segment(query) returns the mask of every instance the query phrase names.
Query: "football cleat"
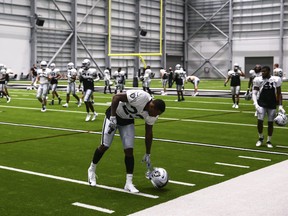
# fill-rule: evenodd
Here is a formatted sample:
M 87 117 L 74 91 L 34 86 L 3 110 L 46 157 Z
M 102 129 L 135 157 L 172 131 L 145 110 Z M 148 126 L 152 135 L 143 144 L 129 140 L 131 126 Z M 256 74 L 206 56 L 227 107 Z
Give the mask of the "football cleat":
M 89 167 L 88 172 L 88 182 L 90 185 L 91 186 L 95 187 L 96 185 L 96 176 L 95 172 L 91 169 Z
M 60 106 L 62 99 L 61 98 L 58 98 L 58 103 Z
M 87 122 L 90 120 L 91 116 L 92 115 L 88 114 L 87 115 L 85 119 L 86 123 Z
M 61 106 L 68 108 L 68 103 L 66 103 Z
M 238 109 L 239 107 L 240 106 L 236 104 L 235 107 L 235 109 Z
M 263 139 L 265 138 L 258 138 L 260 139 L 256 142 L 256 146 L 259 147 L 263 144 Z
M 41 112 L 46 112 L 46 108 L 44 107 L 42 107 Z
M 267 141 L 266 144 L 268 148 L 273 148 L 273 146 L 271 142 L 269 141 Z
M 91 120 L 91 121 L 95 121 L 98 115 L 98 113 L 94 112 L 93 116 Z
M 54 100 L 53 100 L 48 104 L 50 105 L 54 105 Z
M 128 191 L 132 193 L 138 193 L 139 191 L 139 190 L 135 188 L 135 186 L 131 183 L 126 183 L 124 189 L 124 190 Z
M 236 106 L 236 104 L 233 104 L 232 108 L 235 108 Z
M 11 99 L 11 97 L 7 97 L 7 103 L 10 103 Z

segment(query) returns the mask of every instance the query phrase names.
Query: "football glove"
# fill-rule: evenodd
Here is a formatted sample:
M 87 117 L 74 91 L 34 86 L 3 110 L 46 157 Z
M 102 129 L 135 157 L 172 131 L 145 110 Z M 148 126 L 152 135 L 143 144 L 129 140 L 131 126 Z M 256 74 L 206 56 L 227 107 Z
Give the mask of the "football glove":
M 116 131 L 117 125 L 117 121 L 116 116 L 110 116 L 110 122 L 108 128 L 109 126 L 108 134 L 111 134 L 115 129 Z
M 287 113 L 286 112 L 281 104 L 280 106 L 279 104 L 278 111 L 279 112 L 283 114 Z
M 145 154 L 143 157 L 142 162 L 145 162 L 148 169 L 150 169 L 151 163 L 150 154 Z
M 255 108 L 258 114 L 261 114 L 262 112 L 262 108 L 257 104 L 256 103 Z

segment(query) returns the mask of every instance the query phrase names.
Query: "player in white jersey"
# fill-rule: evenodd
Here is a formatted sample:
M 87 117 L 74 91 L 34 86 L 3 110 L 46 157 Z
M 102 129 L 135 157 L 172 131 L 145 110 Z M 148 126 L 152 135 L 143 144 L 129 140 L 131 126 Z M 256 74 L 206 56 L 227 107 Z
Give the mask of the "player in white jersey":
M 79 107 L 81 106 L 81 102 L 79 98 L 76 93 L 76 83 L 75 83 L 77 79 L 77 71 L 74 67 L 74 63 L 71 62 L 67 64 L 67 79 L 68 83 L 66 93 L 66 102 L 63 106 L 63 107 L 67 107 L 70 105 L 68 105 L 70 100 L 70 96 L 71 92 L 72 94 L 77 101 L 78 108 Z
M 167 86 L 168 82 L 168 74 L 164 68 L 161 68 L 160 70 L 160 74 L 162 81 L 162 86 L 163 88 L 162 95 L 166 95 L 167 94 L 166 91 Z
M 282 81 L 284 77 L 283 71 L 280 67 L 279 69 L 279 65 L 280 64 L 276 63 L 274 65 L 273 75 L 276 76 L 280 77 L 281 79 Z
M 186 78 L 186 82 L 191 82 L 194 86 L 194 93 L 193 91 L 192 96 L 196 96 L 199 95 L 198 88 L 199 82 L 200 84 L 200 80 L 197 76 L 193 76 L 193 75 L 191 76 L 187 76 Z
M 54 101 L 55 95 L 58 99 L 58 104 L 61 104 L 62 99 L 60 97 L 57 92 L 58 81 L 61 77 L 60 69 L 56 68 L 56 64 L 54 63 L 50 63 L 52 64 L 48 67 L 51 69 L 50 75 L 51 77 L 50 81 L 50 85 L 52 92 L 52 101 L 48 104 L 50 105 L 54 105 Z
M 134 122 L 134 118 L 142 118 L 145 122 L 145 139 L 146 153 L 145 153 L 142 161 L 146 163 L 149 168 L 151 163 L 150 158 L 151 148 L 153 137 L 152 129 L 154 124 L 158 118 L 158 116 L 165 111 L 165 102 L 160 99 L 153 100 L 151 96 L 146 92 L 142 90 L 129 90 L 125 93 L 120 93 L 113 96 L 111 107 L 106 110 L 106 114 L 103 125 L 101 143 L 95 152 L 92 161 L 88 170 L 88 181 L 91 186 L 96 186 L 96 166 L 106 151 L 111 145 L 116 131 L 118 128 L 125 154 L 126 178 L 126 183 L 124 189 L 133 193 L 139 192 L 132 183 L 134 167 L 134 157 L 133 153 L 135 133 Z
M 106 93 L 107 87 L 109 91 L 111 95 L 112 94 L 111 87 L 112 83 L 111 80 L 110 72 L 109 68 L 106 68 L 104 71 L 104 79 L 105 85 L 104 90 L 104 94 L 106 94 Z
M 90 60 L 88 59 L 84 59 L 82 63 L 82 66 L 80 70 L 79 71 L 79 75 L 81 78 L 83 82 L 84 101 L 86 109 L 87 115 L 85 119 L 86 123 L 88 120 L 89 122 L 91 117 L 90 112 L 91 111 L 93 115 L 91 121 L 94 121 L 98 115 L 94 108 L 92 101 L 92 98 L 94 90 L 94 81 L 98 81 L 99 79 L 97 72 L 95 68 L 90 68 Z
M 235 63 L 234 66 L 233 70 L 229 70 L 228 73 L 228 75 L 224 83 L 225 88 L 226 86 L 226 85 L 229 81 L 231 78 L 230 86 L 232 97 L 232 99 L 233 103 L 232 108 L 234 108 L 238 109 L 239 107 L 239 98 L 241 86 L 241 81 L 240 76 L 245 76 L 244 72 L 241 69 L 237 63 Z
M 125 80 L 126 72 L 121 70 L 123 69 L 120 66 L 117 70 L 117 71 L 114 72 L 113 76 L 115 80 L 115 90 L 114 92 L 116 95 L 119 89 L 120 94 L 122 91 L 123 93 L 123 91 L 125 87 Z
M 258 65 L 255 65 L 254 69 L 250 70 L 249 73 L 250 76 L 249 79 L 247 91 L 245 94 L 246 95 L 250 93 L 252 91 L 253 87 L 252 88 L 253 84 L 253 81 L 255 77 L 260 77 L 262 75 L 261 70 L 262 66 L 261 68 L 261 65 L 257 64 Z
M 37 70 L 37 74 L 36 83 L 39 82 L 39 86 L 37 90 L 37 94 L 36 96 L 39 101 L 42 105 L 42 109 L 41 110 L 42 112 L 46 112 L 47 96 L 49 87 L 50 75 L 51 70 L 48 68 L 47 67 L 47 62 L 45 61 L 41 61 L 40 65 L 40 69 Z
M 148 92 L 152 97 L 153 95 L 153 93 L 150 88 L 151 80 L 151 79 L 154 75 L 152 71 L 150 66 L 148 65 L 145 70 L 144 72 L 142 84 L 143 90 Z
M 263 133 L 263 121 L 266 113 L 268 117 L 268 133 L 266 145 L 270 148 L 274 148 L 271 142 L 271 138 L 273 133 L 273 121 L 275 117 L 277 104 L 278 106 L 279 104 L 278 111 L 284 114 L 285 112 L 282 105 L 282 101 L 281 86 L 282 82 L 280 78 L 275 76 L 270 76 L 270 67 L 266 66 L 261 68 L 262 76 L 256 77 L 253 81 L 253 92 L 252 97 L 257 113 L 258 120 L 257 125 L 259 139 L 256 144 L 257 147 L 262 146 L 264 138 Z

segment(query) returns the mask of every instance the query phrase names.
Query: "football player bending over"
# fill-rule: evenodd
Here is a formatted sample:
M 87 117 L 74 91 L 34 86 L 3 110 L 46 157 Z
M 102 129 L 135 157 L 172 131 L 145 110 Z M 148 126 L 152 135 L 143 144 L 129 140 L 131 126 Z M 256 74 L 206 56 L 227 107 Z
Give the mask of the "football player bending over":
M 140 191 L 132 183 L 134 167 L 134 157 L 133 153 L 135 132 L 134 123 L 134 118 L 142 118 L 145 122 L 145 139 L 146 153 L 145 153 L 142 161 L 146 163 L 147 167 L 149 167 L 151 162 L 150 157 L 151 148 L 153 136 L 152 129 L 154 124 L 158 118 L 158 116 L 165 111 L 165 102 L 160 99 L 153 100 L 149 93 L 142 90 L 129 90 L 125 93 L 119 93 L 113 96 L 111 106 L 106 110 L 106 114 L 103 125 L 101 142 L 100 146 L 96 149 L 90 166 L 88 170 L 88 181 L 91 186 L 96 186 L 96 166 L 106 151 L 111 145 L 116 131 L 118 128 L 124 149 L 126 172 L 126 182 L 124 189 L 132 193 L 136 193 Z

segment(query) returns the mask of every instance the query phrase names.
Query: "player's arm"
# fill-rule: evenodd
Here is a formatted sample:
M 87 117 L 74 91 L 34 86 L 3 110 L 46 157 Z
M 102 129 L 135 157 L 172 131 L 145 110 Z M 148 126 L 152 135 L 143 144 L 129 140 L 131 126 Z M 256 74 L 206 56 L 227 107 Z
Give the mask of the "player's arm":
M 250 77 L 249 80 L 248 84 L 248 88 L 247 90 L 248 92 L 251 88 L 253 80 L 253 77 Z
M 145 123 L 145 142 L 146 150 L 146 154 L 150 154 L 151 150 L 153 135 L 153 125 L 148 125 L 150 124 Z
M 111 108 L 111 116 L 116 116 L 116 110 L 118 106 L 120 101 L 124 102 L 128 102 L 127 95 L 126 93 L 120 93 L 115 95 L 114 95 L 112 99 Z
M 225 88 L 227 84 L 228 83 L 231 77 L 231 76 L 228 75 L 224 83 Z
M 282 97 L 281 86 L 280 86 L 276 88 L 277 101 L 279 106 L 278 107 L 278 111 L 284 114 L 286 113 L 286 112 L 283 107 L 282 104 Z

